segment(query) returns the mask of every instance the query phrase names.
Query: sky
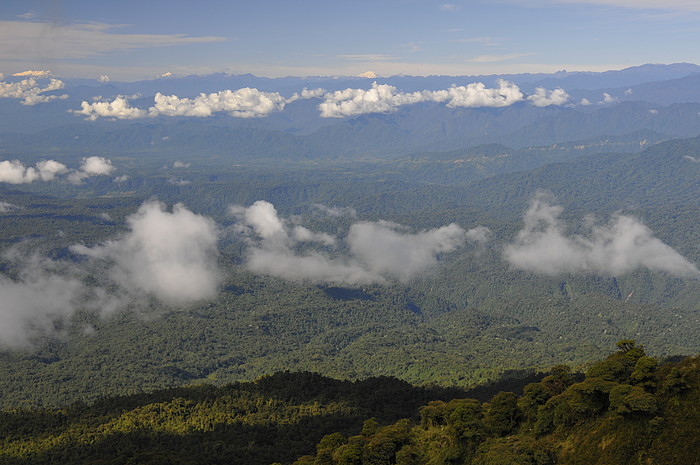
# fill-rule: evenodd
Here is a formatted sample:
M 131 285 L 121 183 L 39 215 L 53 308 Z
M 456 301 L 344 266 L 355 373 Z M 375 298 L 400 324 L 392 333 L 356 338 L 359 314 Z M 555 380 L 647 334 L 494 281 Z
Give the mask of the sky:
M 26 70 L 49 70 L 61 77 L 100 78 L 129 81 L 152 78 L 168 72 L 181 75 L 221 72 L 274 77 L 285 76 L 349 76 L 371 71 L 379 75 L 469 75 L 567 71 L 601 71 L 651 63 L 700 62 L 700 0 L 467 0 L 447 2 L 424 0 L 357 0 L 341 2 L 329 0 L 289 0 L 225 1 L 151 0 L 107 2 L 91 0 L 3 0 L 0 4 L 0 72 L 6 76 Z

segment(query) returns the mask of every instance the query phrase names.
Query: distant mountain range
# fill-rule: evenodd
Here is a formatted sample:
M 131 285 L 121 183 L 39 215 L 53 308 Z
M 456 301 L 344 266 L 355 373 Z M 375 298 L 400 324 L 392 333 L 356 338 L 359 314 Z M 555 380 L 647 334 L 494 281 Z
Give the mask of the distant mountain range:
M 500 143 L 515 148 L 605 137 L 621 137 L 641 131 L 653 132 L 663 139 L 700 135 L 700 66 L 682 63 L 669 65 L 648 65 L 601 73 L 568 72 L 494 76 L 397 76 L 377 79 L 313 77 L 263 78 L 250 75 L 224 75 L 173 77 L 129 83 L 100 83 L 96 81 L 67 79 L 63 89 L 46 93 L 68 97 L 34 105 L 23 105 L 19 99 L 0 98 L 0 149 L 11 158 L 12 154 L 51 150 L 53 146 L 68 150 L 114 152 L 169 151 L 220 155 L 234 160 L 396 157 L 418 151 L 448 151 L 481 144 Z M 320 97 L 290 101 L 282 110 L 260 118 L 236 118 L 222 111 L 209 117 L 164 116 L 119 120 L 105 118 L 89 121 L 69 111 L 80 109 L 81 102 L 91 102 L 98 97 L 109 100 L 121 95 L 131 96 L 129 102 L 134 107 L 146 109 L 153 105 L 153 95 L 157 92 L 192 98 L 200 93 L 247 87 L 288 96 L 305 88 L 323 88 L 327 91 L 370 88 L 373 82 L 395 86 L 397 92 L 432 91 L 477 82 L 491 87 L 500 78 L 516 83 L 527 96 L 538 87 L 563 89 L 568 94 L 568 104 L 539 107 L 524 100 L 506 107 L 451 108 L 443 103 L 427 102 L 398 106 L 392 111 L 339 118 L 321 118 L 318 105 L 324 100 Z

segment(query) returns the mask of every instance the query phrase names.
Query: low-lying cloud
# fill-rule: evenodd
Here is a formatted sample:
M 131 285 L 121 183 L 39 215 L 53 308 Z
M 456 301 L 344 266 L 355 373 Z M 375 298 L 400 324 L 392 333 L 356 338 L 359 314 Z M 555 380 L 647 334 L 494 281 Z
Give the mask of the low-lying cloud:
M 8 161 L 0 161 L 0 182 L 12 184 L 20 184 L 31 183 L 38 180 L 47 181 L 51 181 L 58 175 L 66 173 L 70 170 L 66 166 L 53 160 L 45 160 L 36 163 L 34 167 L 28 167 L 18 160 L 14 160 Z
M 523 99 L 523 94 L 515 84 L 499 79 L 497 88 L 487 88 L 482 82 L 472 83 L 465 86 L 453 86 L 448 89 L 435 91 L 418 91 L 410 93 L 399 92 L 396 87 L 390 85 L 373 83 L 371 89 L 347 89 L 326 94 L 323 102 L 318 106 L 322 117 L 345 117 L 371 113 L 382 113 L 391 111 L 400 106 L 422 102 L 446 103 L 447 107 L 453 108 L 460 107 L 470 108 L 485 107 L 502 107 L 509 106 Z
M 57 99 L 65 99 L 68 95 L 44 95 L 45 93 L 62 89 L 65 85 L 63 81 L 53 78 L 46 85 L 42 87 L 38 80 L 32 78 L 14 82 L 0 82 L 0 98 L 9 98 L 20 99 L 21 104 L 30 106 L 35 104 L 48 102 Z
M 0 182 L 12 184 L 26 184 L 41 180 L 45 182 L 52 181 L 61 175 L 67 174 L 66 179 L 73 184 L 80 184 L 83 180 L 93 176 L 110 175 L 116 170 L 111 161 L 103 157 L 92 156 L 90 157 L 84 157 L 79 168 L 75 170 L 70 170 L 65 164 L 52 160 L 43 160 L 36 163 L 35 166 L 25 166 L 20 160 L 10 160 L 0 161 Z
M 669 246 L 653 236 L 652 230 L 632 217 L 618 214 L 613 216 L 606 225 L 590 224 L 588 234 L 567 236 L 564 232 L 566 227 L 559 218 L 563 210 L 560 206 L 550 204 L 542 195 L 538 195 L 533 200 L 524 217 L 524 226 L 513 243 L 506 246 L 504 250 L 504 258 L 515 268 L 546 275 L 555 275 L 565 273 L 592 273 L 617 276 L 642 268 L 663 272 L 682 277 L 700 277 L 700 272 L 697 267 Z
M 216 113 L 226 113 L 233 117 L 246 118 L 257 118 L 264 117 L 276 112 L 281 112 L 287 104 L 300 99 L 317 98 L 325 92 L 321 89 L 310 90 L 306 89 L 287 98 L 276 92 L 266 92 L 253 88 L 242 88 L 234 91 L 226 90 L 208 94 L 202 93 L 193 98 L 182 98 L 175 95 L 165 95 L 159 92 L 154 96 L 154 105 L 147 110 L 131 107 L 128 96 L 117 96 L 111 101 L 100 100 L 92 103 L 83 100 L 80 110 L 73 110 L 73 113 L 85 116 L 87 120 L 95 120 L 99 117 L 103 117 L 119 119 L 132 119 L 163 116 L 209 117 Z
M 75 245 L 70 248 L 72 252 L 98 260 L 104 260 L 110 264 L 109 273 L 110 278 L 134 295 L 149 294 L 171 305 L 178 305 L 215 296 L 221 277 L 217 264 L 217 252 L 218 230 L 212 219 L 194 213 L 181 204 L 176 204 L 170 213 L 165 205 L 156 201 L 150 201 L 143 204 L 137 212 L 126 218 L 130 231 L 119 238 L 94 247 Z
M 384 113 L 393 111 L 399 107 L 424 102 L 443 103 L 450 108 L 506 107 L 525 100 L 538 107 L 567 104 L 570 96 L 561 89 L 549 90 L 539 87 L 534 94 L 526 97 L 516 84 L 500 79 L 496 87 L 490 88 L 483 83 L 477 82 L 459 86 L 455 85 L 447 89 L 431 91 L 400 92 L 395 86 L 373 82 L 370 89 L 350 88 L 329 93 L 322 89 L 304 90 L 287 98 L 276 92 L 266 92 L 253 88 L 244 88 L 236 90 L 226 90 L 208 94 L 202 93 L 192 99 L 158 93 L 154 96 L 154 105 L 146 109 L 131 107 L 128 96 L 116 96 L 112 101 L 99 99 L 91 103 L 83 101 L 79 110 L 72 110 L 73 114 L 84 115 L 88 121 L 102 117 L 117 119 L 132 119 L 163 116 L 208 117 L 218 113 L 226 113 L 233 117 L 248 118 L 261 118 L 284 110 L 286 105 L 300 99 L 323 98 L 318 107 L 321 118 L 340 118 L 372 113 Z
M 349 251 L 349 255 L 337 253 L 340 239 L 326 233 L 314 232 L 304 227 L 279 217 L 273 205 L 265 201 L 258 201 L 249 207 L 233 206 L 229 211 L 240 220 L 235 230 L 246 239 L 248 245 L 246 266 L 253 272 L 295 280 L 355 285 L 359 284 L 382 283 L 390 279 L 406 281 L 414 278 L 437 265 L 441 255 L 455 250 L 466 242 L 482 236 L 482 231 L 475 234 L 454 224 L 426 231 L 410 232 L 405 227 L 387 221 L 369 222 L 358 222 L 351 225 L 344 243 Z M 298 246 L 303 243 L 308 244 L 300 250 Z
M 26 258 L 19 275 L 13 280 L 0 274 L 0 346 L 9 346 L 26 345 L 32 335 L 49 332 L 54 321 L 68 316 L 73 313 L 84 290 L 81 281 L 64 270 L 57 272 L 55 263 L 32 256 Z M 14 259 L 6 254 L 5 259 Z
M 13 271 L 12 278 L 0 273 L 0 345 L 27 345 L 34 337 L 54 332 L 54 322 L 67 320 L 79 310 L 88 310 L 104 315 L 119 309 L 148 307 L 150 296 L 175 307 L 215 296 L 221 277 L 217 262 L 218 229 L 211 219 L 195 214 L 179 203 L 169 213 L 164 204 L 155 201 L 145 202 L 134 214 L 125 219 L 130 230 L 117 238 L 96 246 L 74 245 L 69 248 L 71 252 L 88 258 L 82 262 L 54 261 L 40 257 L 38 253 L 25 253 L 32 244 L 20 244 L 3 253 L 3 258 Z M 102 220 L 113 221 L 109 215 L 101 214 Z M 86 278 L 93 283 L 86 285 Z
M 564 91 L 563 89 L 559 88 L 550 91 L 542 87 L 537 87 L 534 94 L 527 97 L 527 100 L 537 107 L 544 107 L 553 105 L 558 106 L 566 104 L 569 100 L 569 94 Z

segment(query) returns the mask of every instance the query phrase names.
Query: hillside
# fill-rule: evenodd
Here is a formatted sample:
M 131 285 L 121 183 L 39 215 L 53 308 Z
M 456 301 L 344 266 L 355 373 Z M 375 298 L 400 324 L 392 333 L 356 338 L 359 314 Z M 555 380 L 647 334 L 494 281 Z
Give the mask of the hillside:
M 620 351 L 588 366 L 585 378 L 562 365 L 553 368 L 546 377 L 533 377 L 514 383 L 493 385 L 473 392 L 432 388 L 416 388 L 393 378 L 374 378 L 356 382 L 338 381 L 310 373 L 280 373 L 251 382 L 218 387 L 204 385 L 102 399 L 91 405 L 79 403 L 56 409 L 13 409 L 0 412 L 0 463 L 10 465 L 55 463 L 86 464 L 212 464 L 223 463 L 261 465 L 274 462 L 302 464 L 439 464 L 446 463 L 489 464 L 625 464 L 640 460 L 671 465 L 695 463 L 700 446 L 696 433 L 700 424 L 700 370 L 697 357 L 659 364 L 631 341 L 622 341 Z

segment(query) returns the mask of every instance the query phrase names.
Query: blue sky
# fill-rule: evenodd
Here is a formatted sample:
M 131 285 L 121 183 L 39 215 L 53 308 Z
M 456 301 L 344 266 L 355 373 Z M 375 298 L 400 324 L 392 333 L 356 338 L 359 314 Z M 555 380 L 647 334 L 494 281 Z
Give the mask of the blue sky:
M 3 0 L 0 4 L 0 73 L 9 74 L 29 69 L 48 69 L 60 76 L 96 78 L 103 74 L 118 80 L 134 80 L 154 77 L 169 71 L 178 75 L 219 72 L 250 73 L 262 76 L 355 75 L 370 70 L 384 76 L 399 74 L 427 75 L 432 74 L 466 75 L 556 71 L 561 69 L 599 71 L 649 63 L 700 62 L 700 0 L 507 0 L 442 2 L 425 0 L 357 0 L 344 2 L 314 0 L 200 1 L 123 0 L 112 2 L 89 0 L 59 1 Z

